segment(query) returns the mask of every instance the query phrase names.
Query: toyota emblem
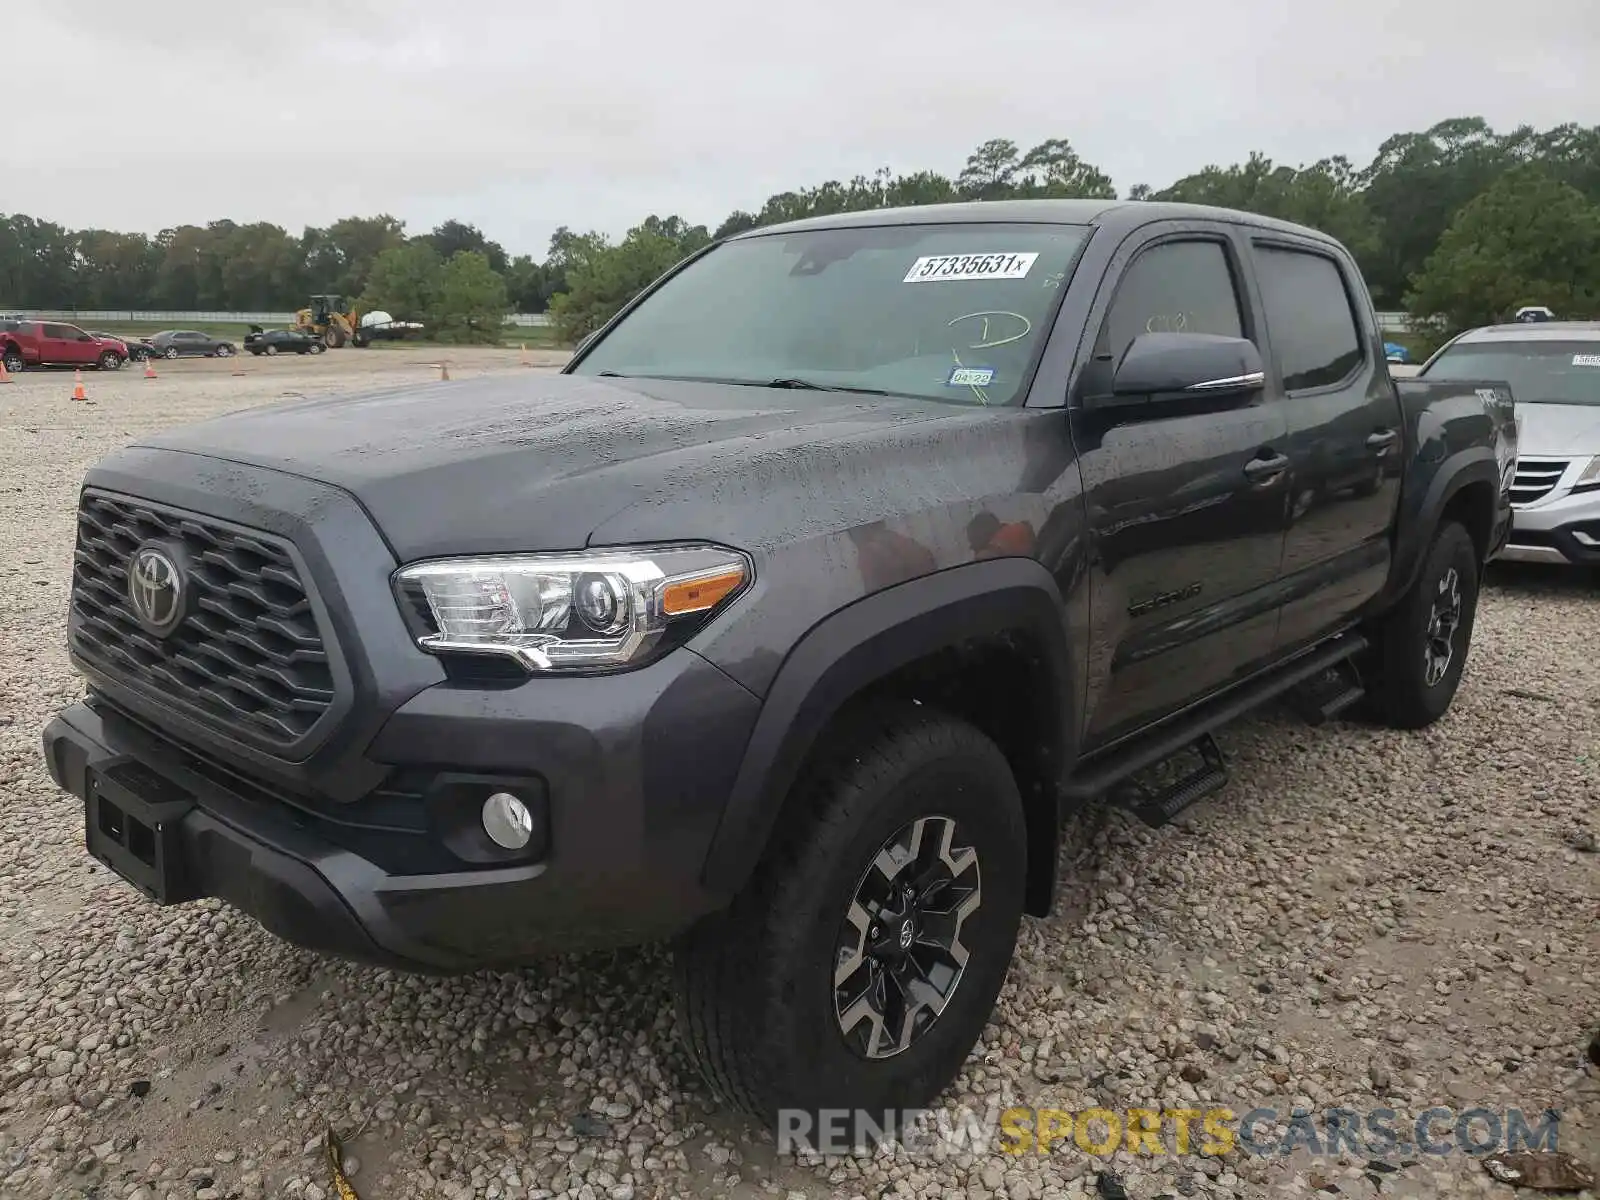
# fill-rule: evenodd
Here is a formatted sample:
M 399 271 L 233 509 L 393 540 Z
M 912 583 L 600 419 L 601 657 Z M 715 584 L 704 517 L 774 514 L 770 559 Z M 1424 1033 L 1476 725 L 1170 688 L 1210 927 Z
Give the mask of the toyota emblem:
M 159 636 L 166 636 L 176 629 L 185 615 L 185 580 L 177 562 L 168 551 L 157 545 L 146 545 L 137 550 L 130 563 L 128 571 L 128 596 L 134 615 L 146 629 Z

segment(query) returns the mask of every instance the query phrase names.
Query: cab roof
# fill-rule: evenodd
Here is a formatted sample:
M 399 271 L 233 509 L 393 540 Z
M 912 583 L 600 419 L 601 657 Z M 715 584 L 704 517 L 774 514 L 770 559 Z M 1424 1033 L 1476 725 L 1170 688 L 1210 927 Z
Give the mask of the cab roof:
M 1102 227 L 1124 232 L 1158 221 L 1209 220 L 1293 234 L 1329 243 L 1336 241 L 1321 231 L 1258 214 L 1213 206 L 1153 201 L 1075 199 L 1029 199 L 1021 200 L 979 201 L 862 210 L 814 217 L 751 229 L 728 240 L 738 240 L 782 233 L 833 229 L 944 223 L 1039 223 Z

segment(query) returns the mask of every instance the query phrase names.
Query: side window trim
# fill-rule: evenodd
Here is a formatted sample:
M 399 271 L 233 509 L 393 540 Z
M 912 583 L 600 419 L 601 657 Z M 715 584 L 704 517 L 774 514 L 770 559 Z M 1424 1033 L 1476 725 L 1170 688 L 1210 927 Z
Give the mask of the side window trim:
M 1236 247 L 1223 229 L 1196 229 L 1163 233 L 1139 245 L 1116 274 L 1115 281 L 1090 343 L 1090 354 L 1099 355 L 1102 339 L 1109 328 L 1111 317 L 1129 275 L 1146 255 L 1167 246 L 1200 242 L 1213 244 L 1221 249 L 1232 289 L 1242 335 L 1254 341 L 1253 316 L 1245 290 Z
M 1277 378 L 1281 395 L 1286 398 L 1314 397 L 1346 390 L 1372 366 L 1370 340 L 1363 335 L 1363 313 L 1358 310 L 1349 272 L 1338 254 L 1326 246 L 1281 236 L 1257 234 L 1251 237 L 1251 264 L 1262 292 L 1263 317 L 1270 336 L 1271 317 L 1266 305 L 1263 258 L 1256 252 L 1263 249 L 1302 254 L 1319 258 L 1332 265 L 1344 294 L 1354 336 L 1361 357 L 1341 379 L 1325 384 L 1291 389 L 1286 386 L 1286 377 L 1281 356 L 1281 338 L 1273 342 L 1272 368 Z

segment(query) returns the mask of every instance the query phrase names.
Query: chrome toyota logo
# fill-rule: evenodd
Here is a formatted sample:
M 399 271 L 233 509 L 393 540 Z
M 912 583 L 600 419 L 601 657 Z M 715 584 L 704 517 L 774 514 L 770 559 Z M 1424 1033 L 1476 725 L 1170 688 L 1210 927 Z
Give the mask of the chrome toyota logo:
M 184 617 L 185 583 L 178 564 L 170 554 L 159 546 L 149 545 L 139 549 L 131 561 L 128 572 L 128 597 L 134 614 L 141 624 L 155 634 L 164 636 L 175 629 Z

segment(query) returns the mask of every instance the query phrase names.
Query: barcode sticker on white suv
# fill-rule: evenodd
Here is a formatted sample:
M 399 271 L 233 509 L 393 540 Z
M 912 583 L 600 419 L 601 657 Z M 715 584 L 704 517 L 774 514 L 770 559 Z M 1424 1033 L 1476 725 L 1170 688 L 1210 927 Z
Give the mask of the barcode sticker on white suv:
M 1600 367 L 1600 354 L 1577 354 L 1573 356 L 1572 365 L 1577 366 L 1596 367 Z
M 914 262 L 903 279 L 904 283 L 980 280 L 1019 280 L 1025 278 L 1039 255 L 1035 252 L 1021 253 L 996 253 L 924 256 Z

